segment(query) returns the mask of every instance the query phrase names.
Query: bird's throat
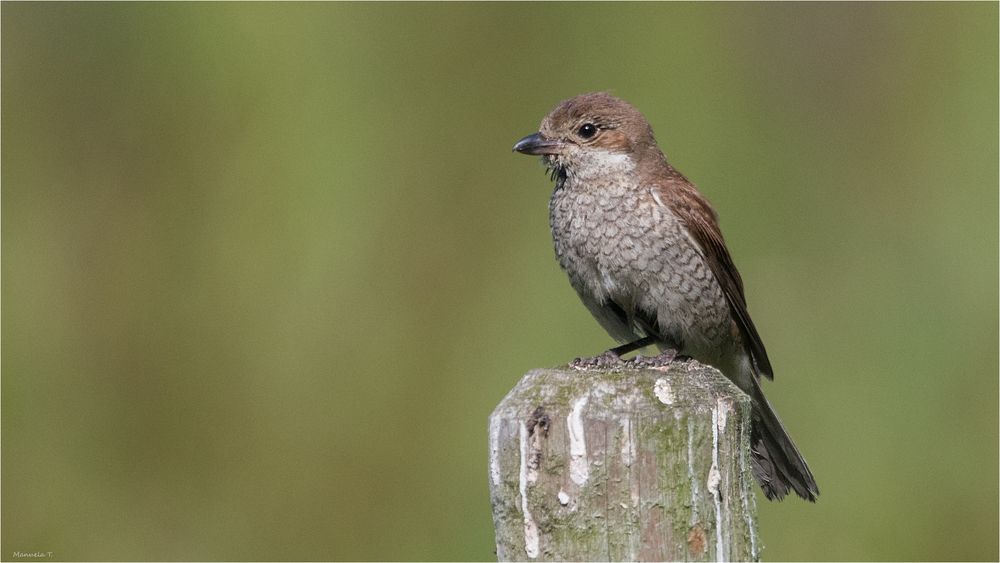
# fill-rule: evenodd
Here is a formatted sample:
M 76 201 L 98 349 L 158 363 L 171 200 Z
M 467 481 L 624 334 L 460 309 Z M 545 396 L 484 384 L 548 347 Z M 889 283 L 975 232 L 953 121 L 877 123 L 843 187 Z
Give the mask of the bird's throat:
M 565 166 L 557 164 L 551 161 L 546 163 L 550 171 L 550 177 L 555 183 L 555 190 L 557 191 L 562 189 L 567 179 L 567 171 Z

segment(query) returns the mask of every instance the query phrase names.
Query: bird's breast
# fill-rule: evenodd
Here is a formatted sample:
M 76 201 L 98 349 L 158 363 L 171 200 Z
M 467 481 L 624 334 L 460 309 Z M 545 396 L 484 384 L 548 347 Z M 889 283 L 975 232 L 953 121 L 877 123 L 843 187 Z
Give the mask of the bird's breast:
M 582 185 L 568 181 L 562 188 L 555 191 L 550 202 L 550 220 L 557 258 L 577 291 L 602 303 L 612 301 L 627 310 L 648 312 L 656 316 L 662 330 L 700 350 L 725 337 L 730 323 L 728 304 L 698 245 L 689 237 L 683 224 L 647 187 L 625 183 L 588 184 Z
M 636 285 L 643 278 L 656 275 L 670 265 L 671 249 L 682 248 L 686 243 L 679 221 L 670 211 L 655 201 L 648 189 L 626 183 L 616 183 L 581 185 L 568 182 L 565 186 L 554 193 L 550 205 L 550 220 L 557 258 L 571 277 L 577 276 L 595 287 L 595 292 L 610 290 L 617 286 Z

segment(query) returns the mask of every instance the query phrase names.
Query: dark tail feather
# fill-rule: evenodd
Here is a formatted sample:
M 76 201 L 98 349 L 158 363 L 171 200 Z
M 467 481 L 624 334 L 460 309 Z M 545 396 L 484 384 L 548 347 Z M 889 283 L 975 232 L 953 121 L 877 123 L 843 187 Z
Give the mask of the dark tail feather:
M 818 486 L 805 461 L 788 435 L 776 414 L 764 396 L 758 381 L 754 377 L 753 392 L 754 407 L 752 412 L 751 439 L 752 467 L 755 477 L 769 500 L 781 500 L 792 489 L 796 494 L 804 499 L 814 502 L 819 494 Z

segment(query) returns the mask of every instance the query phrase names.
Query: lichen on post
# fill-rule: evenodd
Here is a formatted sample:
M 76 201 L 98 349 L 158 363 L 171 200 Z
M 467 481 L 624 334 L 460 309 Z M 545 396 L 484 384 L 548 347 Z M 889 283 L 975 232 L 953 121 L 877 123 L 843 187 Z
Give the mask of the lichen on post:
M 634 369 L 625 364 L 612 369 L 542 369 L 530 371 L 500 403 L 489 419 L 489 480 L 499 560 L 758 560 L 760 545 L 756 529 L 756 509 L 749 455 L 750 399 L 713 368 L 691 361 L 675 363 L 668 368 Z

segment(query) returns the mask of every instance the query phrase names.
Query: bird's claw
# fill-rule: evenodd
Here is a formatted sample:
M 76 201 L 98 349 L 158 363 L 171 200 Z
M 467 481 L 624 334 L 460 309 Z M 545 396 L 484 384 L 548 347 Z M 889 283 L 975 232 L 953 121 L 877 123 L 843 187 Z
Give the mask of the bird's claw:
M 691 358 L 679 354 L 677 350 L 668 349 L 655 356 L 639 356 L 626 360 L 613 350 L 609 350 L 597 356 L 591 357 L 577 357 L 569 363 L 570 367 L 578 369 L 599 369 L 617 367 L 633 367 L 638 369 L 647 368 L 661 368 L 670 366 L 674 361 L 687 361 Z
M 653 368 L 666 367 L 670 365 L 676 360 L 686 360 L 688 357 L 679 355 L 678 350 L 668 349 L 655 356 L 650 357 L 642 356 L 637 356 L 631 360 L 631 363 L 640 368 Z
M 594 357 L 576 358 L 570 362 L 569 366 L 579 369 L 604 368 L 621 365 L 623 361 L 619 355 L 610 350 Z

